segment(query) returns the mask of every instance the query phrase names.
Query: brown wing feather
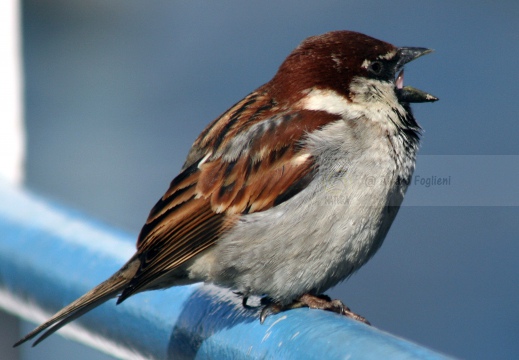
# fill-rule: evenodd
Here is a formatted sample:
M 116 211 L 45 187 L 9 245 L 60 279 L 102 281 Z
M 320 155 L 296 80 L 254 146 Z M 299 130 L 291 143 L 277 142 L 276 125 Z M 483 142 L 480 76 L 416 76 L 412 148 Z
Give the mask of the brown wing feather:
M 265 117 L 272 110 L 266 107 L 250 109 L 256 105 L 252 100 L 261 95 L 251 94 L 208 127 L 196 141 L 190 153 L 191 158 L 196 153 L 199 159 L 188 159 L 182 172 L 172 181 L 168 190 L 151 211 L 149 217 L 140 234 L 137 246 L 141 265 L 135 276 L 120 297 L 119 302 L 145 288 L 157 279 L 213 245 L 225 231 L 232 227 L 241 215 L 266 210 L 293 196 L 306 187 L 316 171 L 314 161 L 308 150 L 301 145 L 306 134 L 338 119 L 335 115 L 312 111 L 300 111 L 277 116 Z M 248 116 L 247 126 L 240 128 L 235 127 L 235 117 Z M 229 133 L 233 135 L 231 139 L 241 136 L 241 143 L 230 144 Z M 232 150 L 236 156 L 228 156 Z M 271 107 L 276 105 L 270 100 Z

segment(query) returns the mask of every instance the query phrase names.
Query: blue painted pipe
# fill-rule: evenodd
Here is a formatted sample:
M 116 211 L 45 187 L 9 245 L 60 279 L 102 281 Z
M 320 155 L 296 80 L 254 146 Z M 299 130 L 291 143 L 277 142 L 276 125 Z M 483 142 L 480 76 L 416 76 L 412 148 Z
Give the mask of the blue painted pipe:
M 74 321 L 90 332 L 140 354 L 145 358 L 170 359 L 201 358 L 235 359 L 249 358 L 346 359 L 445 359 L 445 356 L 363 324 L 329 312 L 304 309 L 292 310 L 268 317 L 263 325 L 259 323 L 257 310 L 243 309 L 241 299 L 230 291 L 212 286 L 194 285 L 138 294 L 118 306 L 112 300 Z M 17 298 L 21 307 L 31 304 L 48 312 L 53 313 L 89 290 L 117 270 L 134 253 L 134 238 L 75 212 L 53 204 L 26 191 L 0 184 L 0 287 Z M 23 314 L 15 308 L 11 310 Z

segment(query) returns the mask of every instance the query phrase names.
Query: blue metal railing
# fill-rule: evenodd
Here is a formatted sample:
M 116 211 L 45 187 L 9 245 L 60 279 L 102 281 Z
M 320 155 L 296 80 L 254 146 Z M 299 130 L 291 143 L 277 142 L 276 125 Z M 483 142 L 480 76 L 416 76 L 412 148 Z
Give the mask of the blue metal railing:
M 262 326 L 259 322 L 256 311 L 244 309 L 239 298 L 231 292 L 212 286 L 195 285 L 174 288 L 159 292 L 148 292 L 134 296 L 118 306 L 111 300 L 62 329 L 75 338 L 120 357 L 134 357 L 163 359 L 202 358 L 287 358 L 308 359 L 325 357 L 329 359 L 446 359 L 442 355 L 371 327 L 329 312 L 304 309 L 293 310 L 269 317 Z M 41 322 L 42 312 L 53 313 L 99 283 L 118 269 L 134 252 L 134 238 L 67 209 L 52 204 L 23 190 L 0 184 L 0 303 L 10 311 Z

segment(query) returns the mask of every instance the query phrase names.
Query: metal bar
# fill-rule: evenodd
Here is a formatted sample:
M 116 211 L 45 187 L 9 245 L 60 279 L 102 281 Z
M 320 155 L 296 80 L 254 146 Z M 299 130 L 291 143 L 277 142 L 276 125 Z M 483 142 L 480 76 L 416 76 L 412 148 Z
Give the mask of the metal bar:
M 352 358 L 373 359 L 446 359 L 442 355 L 374 328 L 326 311 L 299 309 L 268 317 L 263 326 L 258 322 L 257 310 L 243 309 L 241 299 L 230 291 L 205 284 L 173 288 L 159 292 L 148 292 L 134 296 L 117 307 L 113 300 L 85 315 L 63 329 L 67 335 L 121 358 L 154 358 L 161 359 L 198 358 L 238 359 L 243 358 L 311 358 L 344 359 Z M 133 237 L 19 189 L 0 183 L 0 304 L 9 311 L 34 321 L 41 321 L 45 314 L 55 312 L 115 272 L 134 251 Z
M 15 0 L 2 0 L 0 4 L 0 54 L 0 69 L 2 69 L 2 81 L 0 81 L 0 112 L 1 116 L 0 125 L 0 177 L 6 179 L 14 184 L 20 184 L 24 179 L 25 135 L 23 123 L 23 87 L 21 37 L 20 15 L 21 1 Z

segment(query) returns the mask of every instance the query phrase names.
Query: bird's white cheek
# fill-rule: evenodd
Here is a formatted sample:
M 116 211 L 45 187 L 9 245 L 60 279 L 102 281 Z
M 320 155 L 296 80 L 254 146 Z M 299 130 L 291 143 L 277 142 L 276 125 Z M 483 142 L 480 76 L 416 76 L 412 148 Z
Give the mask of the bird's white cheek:
M 407 112 L 399 102 L 396 96 L 393 83 L 370 79 L 360 78 L 354 80 L 350 86 L 350 90 L 352 94 L 352 100 L 349 105 L 346 117 L 354 119 L 359 117 L 363 117 L 384 125 L 384 127 L 390 125 L 389 119 L 391 119 L 393 124 L 400 123 L 399 117 L 405 117 Z
M 325 111 L 329 113 L 343 116 L 348 110 L 349 104 L 348 100 L 344 96 L 339 94 L 333 90 L 310 89 L 306 96 L 301 100 L 300 105 L 303 109 L 307 110 L 320 111 Z
M 398 115 L 404 116 L 406 111 L 399 102 L 394 91 L 394 85 L 391 83 L 362 78 L 353 81 L 350 87 L 352 98 L 351 102 L 344 96 L 331 89 L 309 89 L 306 96 L 300 100 L 299 106 L 305 110 L 322 111 L 341 116 L 344 120 L 354 120 L 360 118 L 365 118 L 378 123 L 384 124 L 384 128 L 388 123 L 388 118 L 398 123 Z

